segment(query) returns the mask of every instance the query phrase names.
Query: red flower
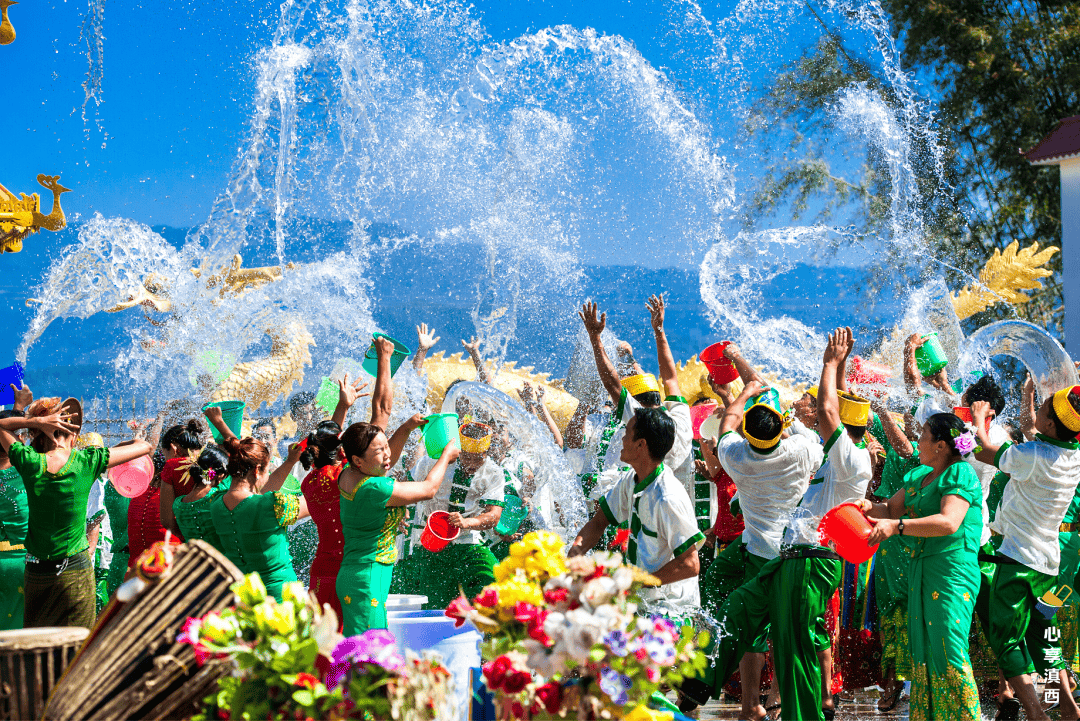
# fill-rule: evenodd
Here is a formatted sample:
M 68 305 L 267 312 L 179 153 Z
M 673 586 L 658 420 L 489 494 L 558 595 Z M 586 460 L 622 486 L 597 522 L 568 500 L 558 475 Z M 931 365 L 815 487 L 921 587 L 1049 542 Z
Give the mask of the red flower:
M 518 602 L 515 607 L 515 620 L 524 624 L 528 624 L 534 620 L 540 611 L 539 608 L 526 602 Z
M 482 670 L 487 685 L 492 691 L 497 690 L 502 687 L 508 673 L 513 668 L 510 659 L 504 655 L 499 657 L 488 663 L 483 665 Z
M 516 718 L 521 719 L 525 718 L 525 710 L 521 703 L 514 701 L 511 706 L 511 711 L 512 715 Z
M 517 670 L 506 675 L 503 684 L 503 690 L 508 694 L 517 694 L 524 690 L 532 679 L 531 674 L 527 671 L 521 671 Z
M 553 605 L 557 605 L 563 603 L 569 597 L 569 589 L 562 587 L 556 587 L 544 592 L 544 598 L 547 603 Z
M 560 710 L 562 703 L 562 689 L 561 685 L 555 682 L 549 682 L 537 688 L 536 693 L 537 698 L 544 708 L 550 714 L 555 714 Z
M 474 599 L 474 603 L 478 606 L 482 606 L 486 608 L 493 608 L 497 606 L 498 602 L 498 594 L 496 590 L 492 588 L 486 589 Z
M 319 682 L 318 678 L 311 674 L 306 672 L 302 672 L 298 674 L 294 685 L 308 688 L 309 689 L 314 689 Z
M 455 628 L 463 626 L 467 618 L 467 614 L 473 610 L 472 606 L 468 601 L 466 597 L 462 594 L 448 605 L 445 611 L 445 615 L 450 618 L 455 619 Z

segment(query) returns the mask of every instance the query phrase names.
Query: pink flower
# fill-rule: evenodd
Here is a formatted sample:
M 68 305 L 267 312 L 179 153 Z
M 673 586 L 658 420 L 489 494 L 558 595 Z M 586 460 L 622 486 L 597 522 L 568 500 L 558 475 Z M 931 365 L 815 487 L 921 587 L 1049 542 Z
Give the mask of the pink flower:
M 527 671 L 516 670 L 507 674 L 503 683 L 503 689 L 506 693 L 511 695 L 520 693 L 532 680 L 531 674 Z
M 540 686 L 536 691 L 537 700 L 549 714 L 556 714 L 560 710 L 562 703 L 562 689 L 561 685 L 553 681 Z
M 472 605 L 468 601 L 466 597 L 462 594 L 448 605 L 445 611 L 446 616 L 455 620 L 455 629 L 463 626 L 468 617 L 469 613 L 474 610 Z
M 661 675 L 659 669 L 653 666 L 647 666 L 646 669 L 646 675 L 649 682 L 654 683 L 659 682 Z
M 498 592 L 492 588 L 488 588 L 483 591 L 474 599 L 474 603 L 478 606 L 489 608 L 495 608 L 498 604 Z
M 547 603 L 553 605 L 557 605 L 566 601 L 569 595 L 569 589 L 562 587 L 557 587 L 544 591 L 544 598 Z
M 507 656 L 503 655 L 482 666 L 482 671 L 487 687 L 493 691 L 502 688 L 508 672 L 512 671 L 512 662 Z

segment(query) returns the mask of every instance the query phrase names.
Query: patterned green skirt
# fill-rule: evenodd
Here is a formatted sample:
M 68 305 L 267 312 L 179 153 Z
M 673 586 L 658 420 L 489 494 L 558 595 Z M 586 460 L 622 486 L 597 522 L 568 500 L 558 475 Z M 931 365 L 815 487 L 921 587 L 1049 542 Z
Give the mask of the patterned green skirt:
M 911 562 L 909 574 L 911 582 L 908 599 L 908 631 L 911 655 L 914 668 L 910 698 L 910 721 L 978 721 L 980 717 L 978 692 L 969 657 L 969 636 L 974 608 L 980 585 L 980 570 L 976 554 L 959 549 L 939 554 L 915 558 Z
M 23 628 L 24 612 L 24 574 L 26 553 L 24 549 L 0 552 L 0 630 L 11 630 Z

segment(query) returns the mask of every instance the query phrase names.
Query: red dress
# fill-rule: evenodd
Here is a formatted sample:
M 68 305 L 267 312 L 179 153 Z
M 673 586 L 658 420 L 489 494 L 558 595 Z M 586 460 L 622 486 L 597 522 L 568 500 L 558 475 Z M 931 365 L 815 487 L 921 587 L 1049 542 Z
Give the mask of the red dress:
M 335 464 L 311 469 L 301 484 L 301 490 L 307 502 L 310 515 L 318 530 L 318 543 L 310 571 L 309 587 L 315 594 L 320 604 L 329 603 L 339 618 L 339 631 L 343 619 L 341 605 L 336 590 L 336 580 L 342 562 L 344 543 L 340 513 L 340 495 L 337 480 L 344 466 Z
M 128 528 L 129 568 L 133 568 L 139 556 L 156 542 L 165 541 L 166 531 L 160 520 L 160 488 L 153 485 L 141 495 L 131 499 L 128 510 Z M 180 464 L 190 459 L 182 456 L 167 461 L 160 474 L 161 482 L 165 483 L 169 480 L 178 494 L 185 495 L 190 490 L 190 486 L 181 494 L 178 485 L 182 471 L 177 469 Z M 183 538 L 173 534 L 169 537 L 171 543 L 183 543 Z
M 717 540 L 718 546 L 723 547 L 740 537 L 744 529 L 744 523 L 741 515 L 733 515 L 731 511 L 731 500 L 736 492 L 736 487 L 733 481 L 722 468 L 719 473 L 712 479 L 717 487 L 718 510 L 714 526 L 713 533 Z

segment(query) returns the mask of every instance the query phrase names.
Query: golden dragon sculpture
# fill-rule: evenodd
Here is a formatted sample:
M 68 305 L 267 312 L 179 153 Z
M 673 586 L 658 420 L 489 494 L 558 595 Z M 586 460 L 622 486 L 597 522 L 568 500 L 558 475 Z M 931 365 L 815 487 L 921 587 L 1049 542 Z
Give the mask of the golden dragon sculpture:
M 8 16 L 8 9 L 11 5 L 18 4 L 15 0 L 0 0 L 0 45 L 5 45 L 10 44 L 15 41 L 16 35 L 15 30 Z
M 255 360 L 236 364 L 227 377 L 211 392 L 211 401 L 242 400 L 252 412 L 264 403 L 271 405 L 292 390 L 294 384 L 304 382 L 304 367 L 312 363 L 310 348 L 316 342 L 300 320 L 294 320 L 279 328 L 268 329 L 267 333 L 273 342 L 269 356 Z
M 22 251 L 23 239 L 43 228 L 52 231 L 57 231 L 66 227 L 66 219 L 60 204 L 60 195 L 71 190 L 59 184 L 59 176 L 51 176 L 39 174 L 36 179 L 41 185 L 53 193 L 53 203 L 51 211 L 46 215 L 41 213 L 41 202 L 38 193 L 16 195 L 0 184 L 0 253 L 16 253 Z

